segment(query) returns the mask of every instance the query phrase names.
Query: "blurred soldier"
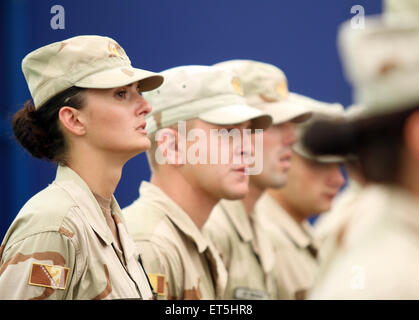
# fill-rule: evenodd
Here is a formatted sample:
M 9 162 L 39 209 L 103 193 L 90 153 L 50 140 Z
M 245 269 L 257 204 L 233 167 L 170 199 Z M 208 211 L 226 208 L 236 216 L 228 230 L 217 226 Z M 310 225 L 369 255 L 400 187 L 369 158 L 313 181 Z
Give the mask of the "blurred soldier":
M 0 299 L 120 299 L 125 298 L 152 299 L 152 291 L 147 278 L 137 259 L 133 242 L 127 231 L 119 206 L 113 195 L 119 181 L 124 164 L 131 158 L 149 148 L 150 142 L 144 130 L 146 116 L 151 110 L 150 104 L 141 96 L 141 92 L 159 87 L 163 80 L 161 76 L 133 67 L 123 49 L 113 39 L 97 36 L 79 36 L 48 45 L 29 53 L 22 61 L 22 68 L 33 99 L 14 115 L 13 127 L 16 138 L 33 156 L 58 163 L 57 175 L 53 183 L 30 199 L 20 211 L 8 231 L 0 248 Z
M 307 135 L 314 133 L 315 140 L 305 140 L 308 147 L 316 153 L 354 154 L 358 156 L 363 175 L 369 183 L 357 198 L 349 220 L 337 234 L 337 248 L 326 264 L 310 297 L 314 299 L 419 299 L 419 278 L 416 270 L 419 259 L 419 96 L 419 3 L 400 1 L 398 5 L 416 4 L 416 8 L 405 15 L 401 12 L 366 19 L 366 28 L 362 30 L 352 30 L 349 21 L 343 25 L 339 34 L 339 42 L 346 74 L 353 83 L 356 102 L 365 106 L 366 111 L 362 117 L 340 127 L 326 122 L 315 124 Z M 334 139 L 326 144 L 320 142 L 325 134 L 332 135 Z M 411 19 L 415 14 L 417 19 Z
M 301 122 L 307 120 L 311 114 L 302 104 L 295 101 L 295 96 L 288 93 L 287 81 L 283 72 L 275 66 L 259 62 L 246 60 L 231 60 L 216 65 L 236 72 L 243 84 L 245 97 L 249 104 L 270 114 L 273 118 L 273 125 L 263 132 L 263 168 L 260 174 L 250 175 L 249 194 L 242 200 L 231 201 L 223 200 L 215 207 L 204 229 L 221 253 L 222 258 L 227 268 L 229 276 L 224 299 L 269 299 L 276 298 L 276 289 L 272 273 L 275 266 L 273 251 L 265 232 L 254 220 L 254 205 L 267 187 L 281 187 L 286 183 L 290 162 L 291 145 L 295 142 L 294 122 Z
M 206 66 L 181 66 L 164 71 L 165 81 L 160 89 L 148 93 L 147 97 L 155 107 L 154 112 L 147 119 L 147 131 L 151 134 L 152 146 L 148 154 L 148 158 L 152 173 L 150 184 L 143 181 L 140 187 L 140 198 L 123 210 L 128 223 L 129 232 L 133 235 L 146 270 L 160 299 L 215 299 L 223 296 L 227 278 L 226 271 L 217 251 L 210 242 L 204 238 L 201 229 L 213 208 L 221 198 L 236 199 L 244 197 L 248 191 L 248 178 L 245 174 L 246 165 L 243 158 L 250 152 L 242 143 L 235 145 L 229 137 L 230 132 L 238 132 L 240 138 L 245 136 L 244 129 L 251 128 L 267 128 L 271 123 L 271 117 L 254 108 L 247 106 L 242 94 L 240 82 L 234 75 L 219 68 Z M 218 130 L 228 138 L 227 145 L 213 145 L 209 137 Z M 228 150 L 226 163 L 210 160 L 212 154 Z M 199 161 L 191 159 L 199 153 Z M 237 156 L 240 162 L 233 162 Z
M 279 299 L 304 299 L 307 291 L 312 286 L 318 271 L 319 261 L 319 245 L 314 237 L 312 228 L 307 219 L 314 214 L 319 214 L 330 209 L 332 200 L 337 194 L 345 181 L 340 169 L 339 164 L 343 159 L 339 157 L 328 156 L 316 157 L 307 151 L 299 140 L 292 148 L 291 165 L 288 175 L 287 184 L 282 188 L 269 188 L 256 205 L 256 212 L 261 225 L 263 225 L 274 247 L 276 260 L 274 272 Z M 297 126 L 297 138 L 301 137 L 304 131 L 313 120 L 321 118 L 343 119 L 343 107 L 338 104 L 322 103 L 306 97 L 300 97 L 300 99 L 307 102 L 313 115 L 309 121 Z
M 348 157 L 343 165 L 347 176 L 347 181 L 344 189 L 333 199 L 331 210 L 320 215 L 316 220 L 314 226 L 314 234 L 322 249 L 322 256 L 325 260 L 329 253 L 329 248 L 335 246 L 332 244 L 335 234 L 346 221 L 352 213 L 351 206 L 356 204 L 358 195 L 362 189 L 367 183 L 362 175 L 359 160 L 353 156 L 352 157 Z M 351 121 L 362 115 L 364 108 L 359 105 L 354 105 L 348 107 L 345 111 L 345 121 Z

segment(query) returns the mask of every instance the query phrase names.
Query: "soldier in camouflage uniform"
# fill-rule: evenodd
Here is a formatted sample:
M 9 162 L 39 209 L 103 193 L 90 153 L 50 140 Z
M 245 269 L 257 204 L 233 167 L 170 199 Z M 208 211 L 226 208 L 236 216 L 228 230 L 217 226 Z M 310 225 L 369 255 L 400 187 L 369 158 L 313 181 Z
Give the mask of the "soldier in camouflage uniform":
M 274 247 L 276 259 L 276 265 L 274 271 L 277 289 L 278 299 L 305 299 L 307 290 L 311 288 L 317 275 L 320 261 L 321 249 L 310 224 L 307 219 L 314 214 L 319 214 L 330 209 L 332 200 L 345 181 L 338 164 L 345 158 L 331 156 L 315 157 L 306 150 L 299 139 L 307 127 L 315 120 L 321 118 L 343 119 L 343 107 L 338 104 L 323 103 L 301 96 L 300 99 L 305 100 L 307 108 L 312 112 L 311 120 L 296 126 L 296 130 L 298 141 L 292 146 L 291 167 L 289 171 L 287 184 L 282 188 L 269 188 L 256 204 L 256 211 L 257 219 L 268 235 Z
M 419 159 L 419 2 L 415 0 L 387 0 L 381 16 L 372 16 L 365 19 L 366 29 L 354 30 L 349 20 L 339 28 L 338 42 L 345 74 L 353 87 L 354 103 L 362 105 L 365 110 L 357 117 L 338 127 L 328 123 L 317 124 L 311 132 L 314 137 L 308 145 L 315 152 L 321 154 L 325 152 L 356 156 L 360 164 L 359 169 L 367 183 L 356 195 L 349 207 L 342 208 L 340 225 L 333 234 L 331 251 L 321 269 L 317 283 L 309 295 L 310 299 L 381 299 L 385 300 L 404 299 L 419 299 L 419 280 L 416 263 L 419 259 L 419 173 L 418 169 Z M 326 143 L 323 138 L 325 134 L 334 136 L 333 143 Z
M 242 90 L 239 80 L 234 74 L 215 67 L 203 66 L 182 66 L 163 71 L 165 82 L 160 89 L 148 93 L 146 97 L 153 105 L 154 111 L 147 119 L 147 127 L 154 145 L 147 154 L 152 173 L 150 182 L 143 182 L 139 188 L 140 198 L 123 210 L 131 234 L 135 240 L 139 252 L 143 260 L 145 268 L 160 299 L 215 299 L 223 297 L 227 276 L 224 266 L 216 249 L 202 234 L 201 229 L 212 209 L 221 198 L 237 199 L 243 197 L 248 191 L 248 180 L 245 174 L 244 154 L 249 152 L 242 146 L 232 146 L 231 138 L 228 144 L 228 161 L 224 164 L 217 160 L 215 163 L 209 161 L 212 153 L 221 151 L 219 145 L 213 146 L 209 140 L 211 130 L 224 130 L 224 135 L 236 129 L 243 136 L 242 129 L 250 127 L 263 129 L 270 125 L 272 119 L 257 109 L 247 106 L 241 94 Z M 202 161 L 192 163 L 190 156 L 195 144 L 188 138 L 195 133 L 193 142 L 198 135 L 202 148 L 199 152 Z M 240 163 L 236 164 L 232 161 L 233 155 L 239 155 Z M 185 121 L 184 132 L 180 121 Z M 163 162 L 159 161 L 159 156 L 163 157 Z
M 146 116 L 150 111 L 150 105 L 141 97 L 140 92 L 158 87 L 163 82 L 161 76 L 142 70 L 133 68 L 123 49 L 113 39 L 96 36 L 80 36 L 45 46 L 27 55 L 21 63 L 33 100 L 28 102 L 14 117 L 13 128 L 18 141 L 34 156 L 59 163 L 55 181 L 28 201 L 21 210 L 10 227 L 0 247 L 0 299 L 106 299 L 125 298 L 152 299 L 153 294 L 146 275 L 137 259 L 134 242 L 128 234 L 119 206 L 112 194 L 118 183 L 123 165 L 132 157 L 148 148 L 151 144 L 143 131 Z
M 294 123 L 306 121 L 310 116 L 310 112 L 293 95 L 288 93 L 287 81 L 283 72 L 275 66 L 255 61 L 245 60 L 233 60 L 216 64 L 225 69 L 232 70 L 237 73 L 243 84 L 245 97 L 249 104 L 270 114 L 273 118 L 273 125 L 264 132 L 263 139 L 263 168 L 259 174 L 250 175 L 249 188 L 249 194 L 242 200 L 231 201 L 223 200 L 215 207 L 205 226 L 204 230 L 213 241 L 220 252 L 229 274 L 227 288 L 224 295 L 224 299 L 273 299 L 277 297 L 274 279 L 275 259 L 272 245 L 266 235 L 264 227 L 255 220 L 254 209 L 255 203 L 267 187 L 281 187 L 285 184 L 289 163 L 290 146 L 295 142 Z

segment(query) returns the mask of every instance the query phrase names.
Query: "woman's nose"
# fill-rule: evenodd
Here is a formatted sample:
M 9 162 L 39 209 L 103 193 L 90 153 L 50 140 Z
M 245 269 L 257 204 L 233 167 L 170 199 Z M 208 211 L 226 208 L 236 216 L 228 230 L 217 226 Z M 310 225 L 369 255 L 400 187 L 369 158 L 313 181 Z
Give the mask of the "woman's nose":
M 139 96 L 138 106 L 136 110 L 136 115 L 138 116 L 143 115 L 144 117 L 151 112 L 152 108 L 150 104 L 144 97 L 140 96 Z

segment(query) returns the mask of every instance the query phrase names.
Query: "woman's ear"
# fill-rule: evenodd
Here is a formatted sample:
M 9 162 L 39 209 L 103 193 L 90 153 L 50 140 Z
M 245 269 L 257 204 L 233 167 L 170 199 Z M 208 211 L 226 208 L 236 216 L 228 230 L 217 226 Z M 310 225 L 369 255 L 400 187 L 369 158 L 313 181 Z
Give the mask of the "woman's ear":
M 184 154 L 185 143 L 179 140 L 179 135 L 176 129 L 169 128 L 164 128 L 159 130 L 156 136 L 157 145 L 157 149 L 155 155 L 157 163 L 161 165 L 166 164 L 170 164 L 178 166 L 184 165 L 186 160 Z
M 84 122 L 81 120 L 80 115 L 80 111 L 74 108 L 66 106 L 63 106 L 59 111 L 59 119 L 63 127 L 68 131 L 73 134 L 77 136 L 81 136 L 85 134 L 86 132 L 86 128 Z
M 404 128 L 404 137 L 406 148 L 409 153 L 416 162 L 419 163 L 419 109 L 410 115 L 406 120 Z

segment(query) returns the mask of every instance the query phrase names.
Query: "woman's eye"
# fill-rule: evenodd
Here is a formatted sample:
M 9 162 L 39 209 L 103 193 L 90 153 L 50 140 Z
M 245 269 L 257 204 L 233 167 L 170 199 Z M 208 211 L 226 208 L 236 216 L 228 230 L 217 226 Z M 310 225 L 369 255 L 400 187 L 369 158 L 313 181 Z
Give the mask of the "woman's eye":
M 119 91 L 116 93 L 118 97 L 123 98 L 125 98 L 126 92 L 125 90 L 120 90 L 122 91 Z
M 142 91 L 140 87 L 137 87 L 137 92 L 138 92 L 141 97 L 142 95 Z

